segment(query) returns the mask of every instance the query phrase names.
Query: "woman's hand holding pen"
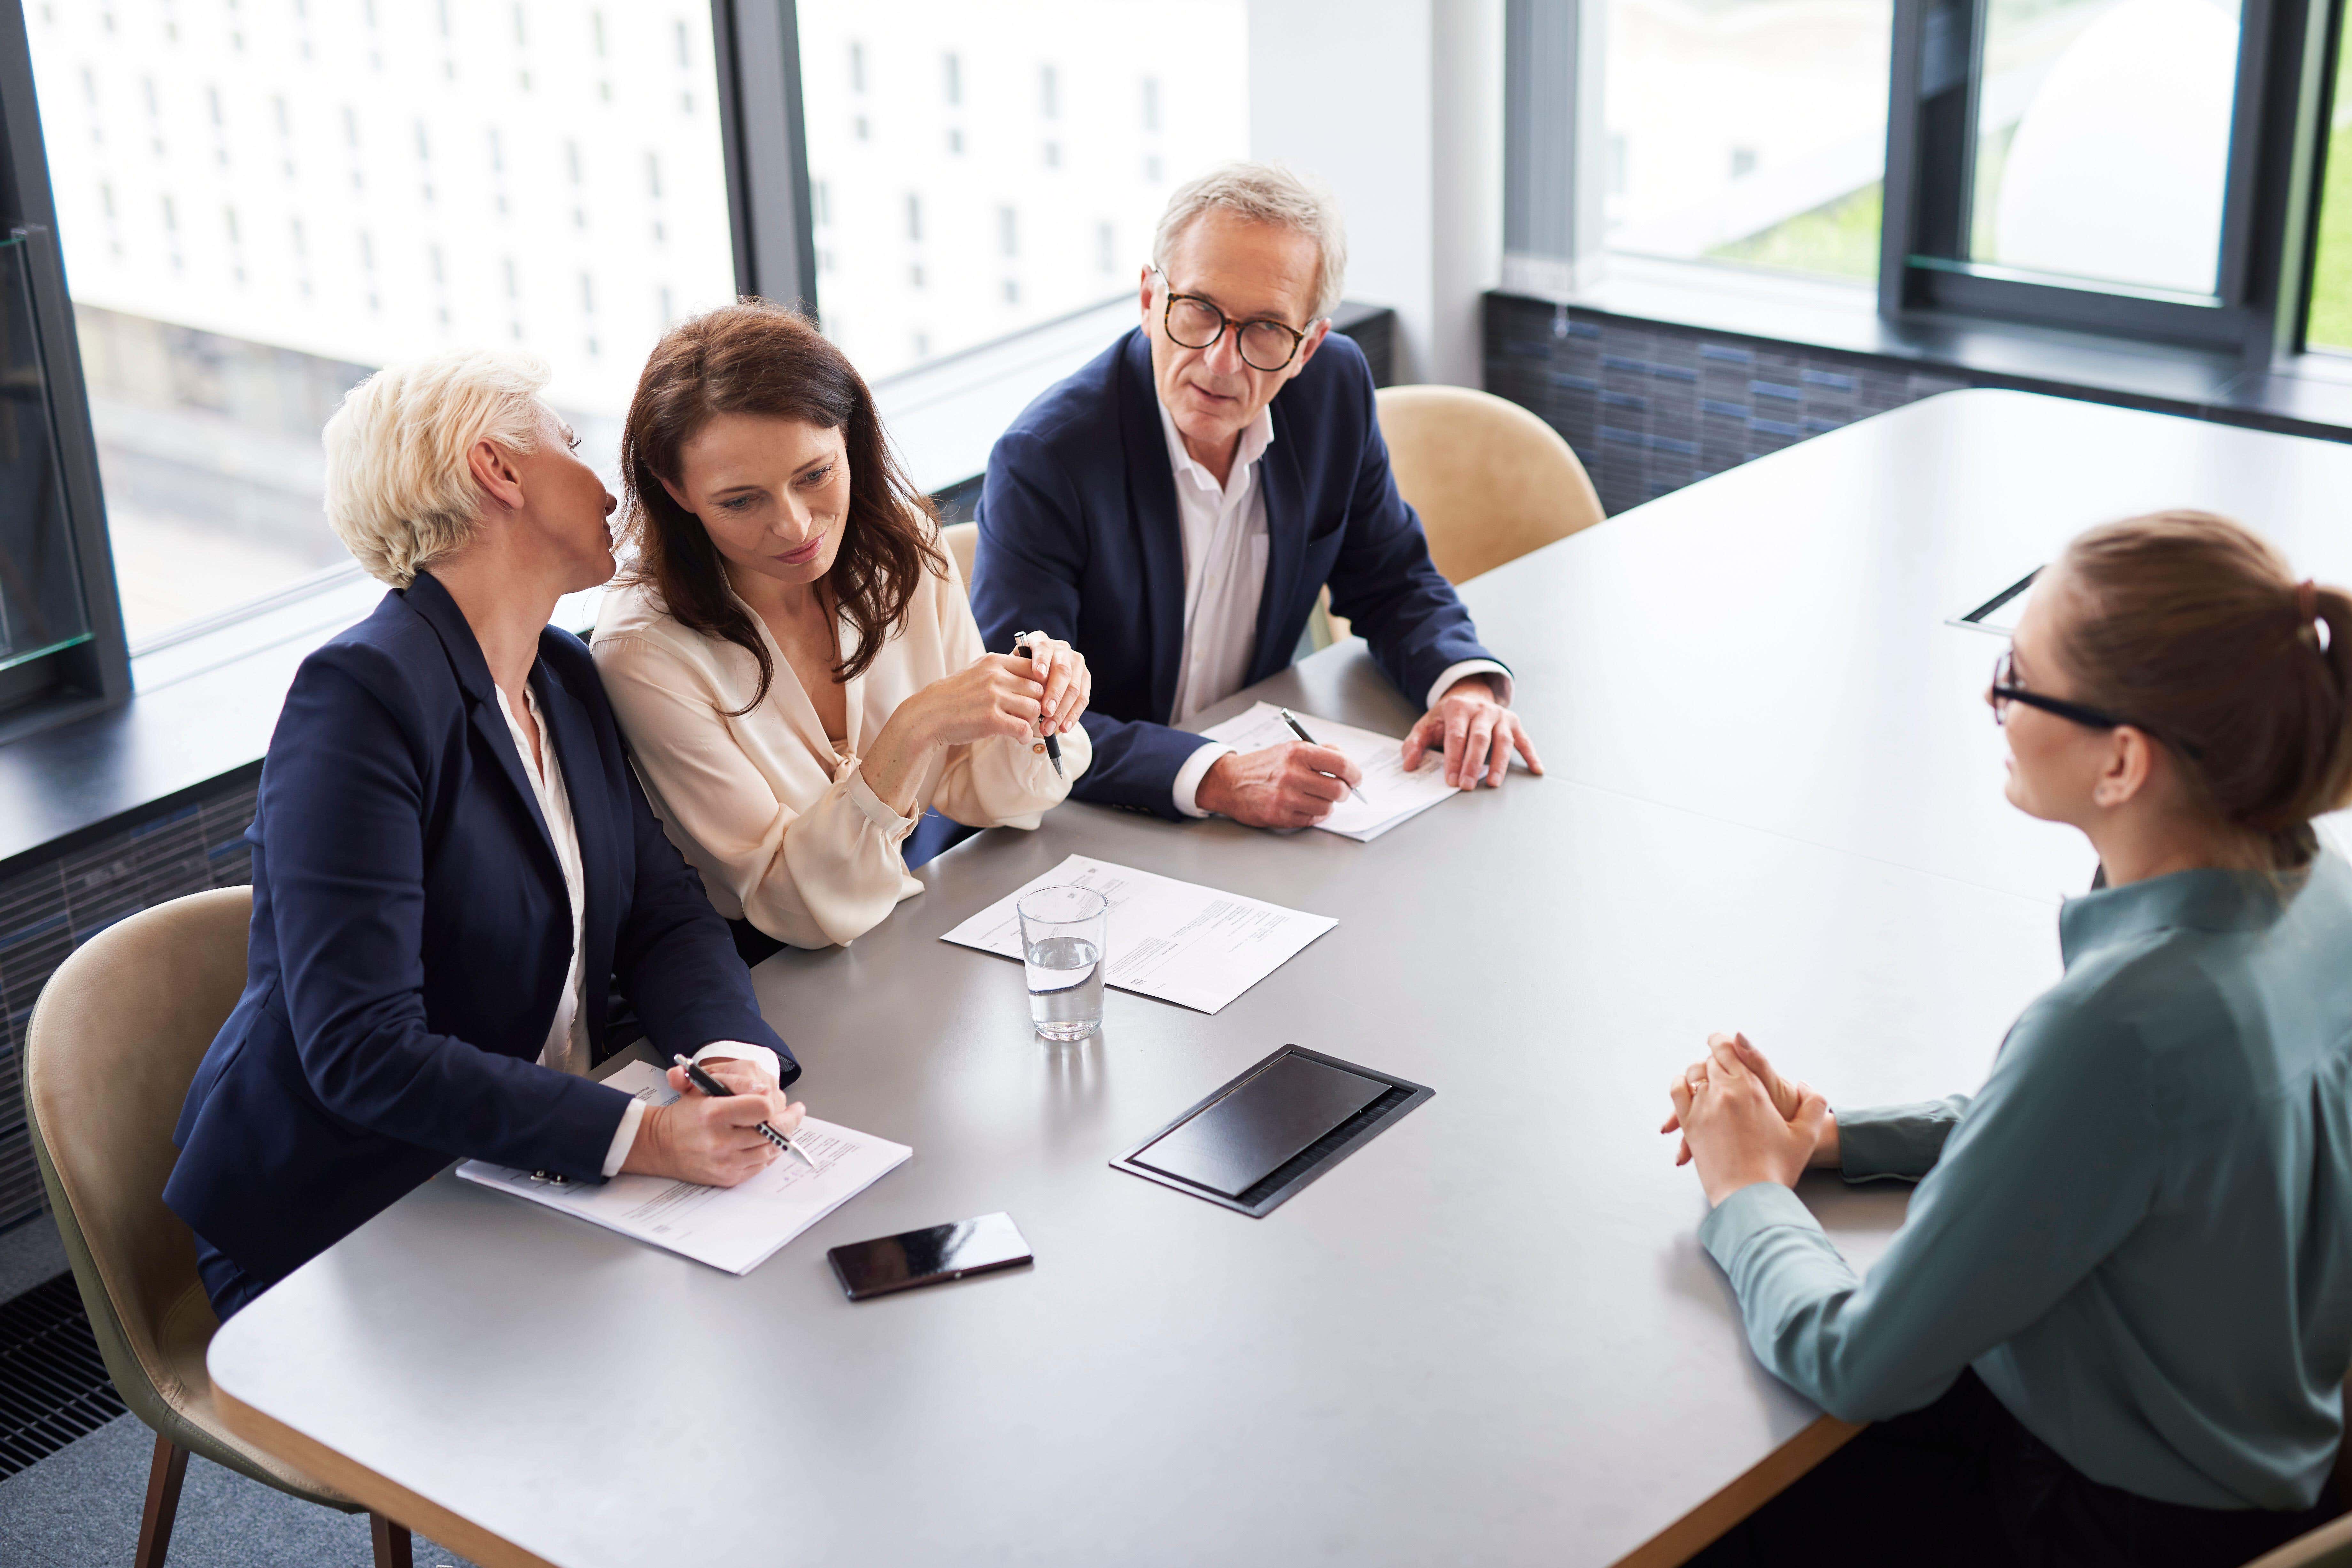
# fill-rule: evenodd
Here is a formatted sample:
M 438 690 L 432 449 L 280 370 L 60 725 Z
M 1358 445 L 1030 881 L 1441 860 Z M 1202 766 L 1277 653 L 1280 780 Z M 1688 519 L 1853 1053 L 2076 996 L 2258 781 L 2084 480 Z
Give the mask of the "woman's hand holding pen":
M 915 780 L 931 750 L 1000 737 L 1022 741 L 1073 729 L 1087 708 L 1091 689 L 1091 674 L 1083 657 L 1066 644 L 1040 636 L 1029 638 L 1030 658 L 985 653 L 961 672 L 931 683 L 900 704 L 868 749 L 863 766 L 867 784 L 881 799 L 903 813 L 910 808 Z
M 1742 1034 L 1716 1034 L 1708 1038 L 1709 1054 L 1671 1079 L 1668 1091 L 1674 1108 L 1660 1132 L 1685 1134 L 1675 1163 L 1697 1161 L 1702 1185 L 1711 1204 L 1758 1180 L 1792 1185 L 1807 1166 L 1835 1166 L 1839 1157 L 1836 1121 L 1822 1097 L 1808 1084 L 1783 1078 Z
M 726 1098 L 711 1098 L 695 1089 L 681 1068 L 672 1068 L 668 1078 L 682 1098 L 666 1106 L 648 1107 L 623 1168 L 623 1173 L 656 1175 L 714 1186 L 733 1186 L 765 1169 L 781 1152 L 758 1129 L 763 1121 L 788 1138 L 805 1116 L 805 1106 L 789 1101 L 764 1071 L 743 1060 L 721 1059 L 704 1063 L 705 1069 L 735 1093 Z

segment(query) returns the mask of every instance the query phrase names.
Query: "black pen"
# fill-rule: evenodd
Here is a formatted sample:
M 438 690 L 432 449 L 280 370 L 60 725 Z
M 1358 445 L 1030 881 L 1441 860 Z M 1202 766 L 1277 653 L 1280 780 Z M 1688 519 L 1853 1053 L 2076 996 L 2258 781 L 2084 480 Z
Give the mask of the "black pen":
M 1277 710 L 1283 721 L 1299 741 L 1310 745 L 1319 745 L 1286 708 L 1278 708 Z M 1368 803 L 1369 798 L 1360 789 L 1351 788 L 1349 794 L 1355 798 Z
M 1057 735 L 1046 731 L 1043 737 L 1045 749 L 1057 777 L 1062 778 L 1066 777 Z M 1024 640 L 1016 641 L 1013 656 L 1025 660 L 1032 658 L 1032 652 Z
M 711 1076 L 698 1063 L 685 1055 L 676 1054 L 673 1060 L 684 1069 L 697 1089 L 709 1098 L 732 1098 L 735 1092 Z M 814 1169 L 819 1168 L 809 1154 L 763 1121 L 758 1126 L 758 1131 L 777 1147 L 798 1154 Z

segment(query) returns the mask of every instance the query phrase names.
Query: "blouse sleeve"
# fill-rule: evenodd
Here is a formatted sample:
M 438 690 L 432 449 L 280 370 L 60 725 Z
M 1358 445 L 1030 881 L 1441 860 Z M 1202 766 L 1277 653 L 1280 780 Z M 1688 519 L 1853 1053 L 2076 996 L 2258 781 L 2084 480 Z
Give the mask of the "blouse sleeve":
M 1082 726 L 1058 737 L 1064 773 L 1059 777 L 1037 738 L 997 737 L 949 749 L 928 804 L 958 823 L 973 827 L 1007 826 L 1034 830 L 1045 811 L 1061 803 L 1091 761 L 1091 742 Z M 937 594 L 939 642 L 947 672 L 962 671 L 986 653 L 959 573 L 950 558 L 949 580 Z
M 714 694 L 685 661 L 650 639 L 625 636 L 599 639 L 593 651 L 612 705 L 631 742 L 634 761 L 688 858 L 703 875 L 731 890 L 753 925 L 792 946 L 814 949 L 849 942 L 886 919 L 900 897 L 904 869 L 900 845 L 919 818 L 900 816 L 873 793 L 852 759 L 839 762 L 824 792 L 801 806 L 778 800 L 769 781 L 736 742 Z

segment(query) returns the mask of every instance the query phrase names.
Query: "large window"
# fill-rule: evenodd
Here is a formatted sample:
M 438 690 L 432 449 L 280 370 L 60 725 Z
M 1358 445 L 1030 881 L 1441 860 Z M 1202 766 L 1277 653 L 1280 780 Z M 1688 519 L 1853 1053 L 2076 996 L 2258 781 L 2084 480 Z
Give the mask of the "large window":
M 2093 281 L 2205 296 L 2216 295 L 2240 33 L 2236 0 L 1990 0 L 1984 21 L 1982 77 L 1979 87 L 1969 257 L 1980 262 Z
M 1892 0 L 1609 0 L 1605 21 L 1606 222 L 1609 248 L 1639 255 L 1732 262 L 1868 280 L 1878 270 Z
M 2345 27 L 2333 67 L 2335 86 L 2332 118 L 2325 143 L 2325 181 L 2320 199 L 2306 335 L 2311 347 L 2352 352 L 2352 79 L 2346 76 L 2345 62 L 2352 57 L 2352 27 Z
M 541 354 L 554 369 L 550 398 L 581 427 L 609 483 L 617 424 L 647 348 L 669 321 L 732 297 L 734 287 L 709 5 L 688 0 L 27 0 L 25 8 L 128 636 L 133 647 L 311 577 L 352 569 L 323 521 L 319 429 L 346 388 L 378 364 L 452 345 L 512 345 Z
M 818 303 L 826 332 L 876 379 L 1134 289 L 1159 214 L 1174 185 L 1247 149 L 1244 0 L 800 0 L 797 10 Z

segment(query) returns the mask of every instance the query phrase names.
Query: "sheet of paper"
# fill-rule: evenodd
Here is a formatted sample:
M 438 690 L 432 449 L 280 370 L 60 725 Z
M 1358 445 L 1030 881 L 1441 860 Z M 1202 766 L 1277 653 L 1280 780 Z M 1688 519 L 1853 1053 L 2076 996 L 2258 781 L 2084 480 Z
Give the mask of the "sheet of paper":
M 1340 801 L 1317 827 L 1360 841 L 1369 841 L 1458 792 L 1444 783 L 1442 754 L 1425 753 L 1418 768 L 1408 773 L 1402 766 L 1402 738 L 1388 737 L 1316 716 L 1298 714 L 1297 719 L 1318 743 L 1339 751 L 1356 763 L 1363 776 L 1353 798 Z M 1247 752 L 1297 740 L 1276 706 L 1261 702 L 1234 718 L 1202 731 L 1203 736 Z
M 1042 887 L 1073 885 L 1097 889 L 1108 901 L 1106 984 L 1213 1015 L 1338 923 L 1336 920 L 1074 855 L 944 934 L 942 940 L 1016 959 L 1022 956 L 1017 905 L 1022 895 Z
M 911 1148 L 811 1118 L 792 1135 L 792 1141 L 813 1157 L 815 1165 L 787 1151 L 759 1174 L 733 1188 L 719 1188 L 644 1175 L 621 1174 L 601 1184 L 549 1183 L 520 1172 L 470 1159 L 457 1167 L 459 1179 L 502 1190 L 741 1276 L 911 1155 Z M 635 1060 L 604 1080 L 656 1106 L 678 1099 L 659 1068 Z

